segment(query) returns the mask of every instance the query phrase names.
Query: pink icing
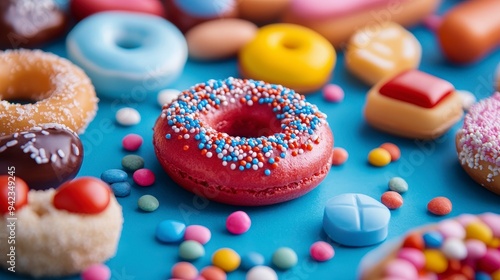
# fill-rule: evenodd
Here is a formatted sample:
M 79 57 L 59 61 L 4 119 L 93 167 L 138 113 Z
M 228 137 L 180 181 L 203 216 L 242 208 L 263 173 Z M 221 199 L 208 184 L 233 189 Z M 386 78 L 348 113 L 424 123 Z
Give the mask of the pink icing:
M 293 13 L 303 18 L 310 19 L 316 19 L 333 18 L 348 15 L 362 10 L 366 10 L 378 6 L 386 5 L 387 7 L 391 6 L 392 0 L 352 0 L 348 1 L 340 0 L 292 0 L 290 6 Z
M 498 92 L 490 97 L 482 100 L 471 107 L 468 114 L 465 116 L 463 128 L 461 130 L 461 137 L 459 140 L 462 150 L 459 154 L 459 158 L 463 164 L 467 164 L 470 168 L 477 169 L 481 168 L 479 161 L 482 160 L 490 163 L 489 169 L 490 171 L 487 180 L 491 182 L 493 177 L 499 175 L 500 165 L 500 127 L 499 123 L 500 115 L 500 93 Z

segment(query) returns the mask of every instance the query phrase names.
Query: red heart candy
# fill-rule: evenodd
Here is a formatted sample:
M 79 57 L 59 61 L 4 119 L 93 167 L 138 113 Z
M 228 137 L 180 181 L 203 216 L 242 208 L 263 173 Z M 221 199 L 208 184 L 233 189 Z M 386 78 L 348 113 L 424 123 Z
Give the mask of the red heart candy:
M 92 177 L 82 177 L 66 182 L 59 187 L 53 199 L 53 204 L 55 208 L 81 214 L 97 214 L 106 209 L 110 201 L 111 191 L 107 184 L 99 179 Z
M 25 181 L 20 178 L 15 176 L 14 172 L 12 176 L 8 175 L 0 175 L 0 214 L 3 215 L 7 213 L 12 213 L 14 216 L 14 212 L 18 210 L 27 204 L 28 200 L 28 193 L 29 189 Z

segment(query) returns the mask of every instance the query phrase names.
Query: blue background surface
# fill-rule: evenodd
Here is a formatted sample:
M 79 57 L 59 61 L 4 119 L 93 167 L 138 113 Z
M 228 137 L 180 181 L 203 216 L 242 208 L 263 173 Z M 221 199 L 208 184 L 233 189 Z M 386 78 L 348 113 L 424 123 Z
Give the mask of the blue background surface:
M 311 260 L 308 251 L 311 244 L 319 240 L 328 240 L 322 230 L 322 219 L 325 202 L 333 196 L 349 192 L 362 193 L 378 199 L 387 188 L 388 180 L 396 175 L 405 178 L 409 184 L 409 190 L 404 196 L 404 204 L 400 209 L 391 211 L 392 216 L 389 227 L 389 239 L 397 237 L 414 227 L 428 223 L 432 223 L 464 213 L 500 212 L 500 197 L 492 194 L 479 186 L 467 176 L 458 163 L 454 142 L 455 131 L 461 126 L 461 122 L 455 125 L 447 134 L 433 141 L 418 141 L 399 138 L 374 130 L 365 123 L 362 114 L 366 92 L 370 89 L 345 71 L 343 54 L 339 53 L 332 82 L 341 85 L 346 92 L 345 100 L 338 104 L 326 103 L 319 92 L 307 96 L 307 100 L 315 104 L 328 115 L 328 121 L 334 133 L 336 146 L 345 148 L 349 153 L 349 159 L 343 166 L 333 167 L 325 180 L 315 190 L 296 200 L 272 206 L 253 208 L 227 206 L 197 197 L 178 186 L 164 173 L 156 159 L 152 144 L 152 128 L 161 110 L 156 101 L 156 95 L 134 96 L 125 93 L 121 99 L 113 100 L 100 99 L 98 115 L 81 137 L 85 150 L 85 157 L 79 176 L 99 176 L 101 172 L 111 168 L 121 168 L 121 158 L 129 153 L 121 148 L 121 138 L 129 133 L 137 133 L 143 136 L 144 144 L 136 154 L 145 158 L 145 167 L 154 170 L 157 182 L 151 187 L 140 187 L 134 185 L 130 196 L 117 199 L 123 207 L 125 222 L 116 257 L 107 262 L 112 271 L 113 280 L 168 279 L 172 265 L 179 260 L 177 256 L 178 244 L 162 244 L 156 241 L 154 235 L 156 224 L 165 219 L 174 219 L 189 224 L 200 224 L 212 229 L 212 239 L 205 247 L 207 255 L 193 263 L 199 269 L 209 264 L 211 254 L 220 247 L 230 247 L 242 255 L 251 251 L 257 251 L 265 256 L 266 264 L 270 265 L 271 255 L 278 247 L 287 246 L 298 252 L 299 264 L 291 270 L 278 272 L 280 279 L 296 280 L 309 279 L 355 279 L 357 265 L 365 253 L 376 247 L 348 248 L 332 243 L 336 251 L 334 259 L 324 263 L 318 263 Z M 420 69 L 448 80 L 458 89 L 472 91 L 480 100 L 492 94 L 494 71 L 500 59 L 500 51 L 495 52 L 479 63 L 465 67 L 449 64 L 444 59 L 431 32 L 423 27 L 417 27 L 411 30 L 423 45 L 423 56 Z M 235 59 L 213 63 L 188 62 L 182 75 L 170 88 L 184 89 L 194 84 L 213 78 L 224 78 L 238 75 Z M 402 156 L 400 160 L 382 168 L 373 167 L 368 164 L 366 158 L 369 151 L 385 142 L 394 142 L 401 148 Z M 253 221 L 249 233 L 234 237 L 225 230 L 225 220 L 226 216 L 237 209 L 247 211 Z M 140 125 L 129 127 L 120 127 L 113 118 L 117 110 L 126 106 L 135 107 L 143 115 Z M 426 209 L 428 201 L 437 196 L 447 196 L 453 203 L 453 212 L 444 218 L 430 215 Z M 144 194 L 152 194 L 160 200 L 160 207 L 154 213 L 144 213 L 137 209 L 137 199 Z M 60 41 L 43 49 L 65 56 L 64 42 Z M 238 270 L 229 274 L 228 279 L 244 279 L 245 271 Z M 0 279 L 23 279 L 24 277 L 1 271 Z M 460 1 L 448 1 L 440 8 L 441 12 Z M 80 279 L 76 276 L 60 279 Z

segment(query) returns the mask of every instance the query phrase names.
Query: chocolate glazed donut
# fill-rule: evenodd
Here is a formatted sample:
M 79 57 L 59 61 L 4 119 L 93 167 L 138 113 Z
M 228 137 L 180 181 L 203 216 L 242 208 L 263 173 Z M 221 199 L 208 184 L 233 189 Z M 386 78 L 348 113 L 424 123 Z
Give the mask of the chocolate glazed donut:
M 0 174 L 5 174 L 14 167 L 15 169 L 15 176 L 23 179 L 28 185 L 30 189 L 34 189 L 41 190 L 51 188 L 56 188 L 62 183 L 75 177 L 81 166 L 83 159 L 83 148 L 80 140 L 76 133 L 62 125 L 56 124 L 45 124 L 23 132 L 15 133 L 11 135 L 0 137 Z
M 67 18 L 63 11 L 57 5 L 54 0 L 2 0 L 0 3 L 0 48 L 5 49 L 9 48 L 30 47 L 34 47 L 61 36 L 65 30 Z

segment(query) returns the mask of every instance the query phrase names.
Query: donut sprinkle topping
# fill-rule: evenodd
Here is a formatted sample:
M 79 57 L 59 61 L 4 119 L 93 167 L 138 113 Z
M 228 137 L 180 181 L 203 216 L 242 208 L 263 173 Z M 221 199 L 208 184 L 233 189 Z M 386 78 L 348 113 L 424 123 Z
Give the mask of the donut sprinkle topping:
M 459 141 L 462 150 L 459 154 L 459 158 L 462 164 L 467 164 L 470 168 L 477 169 L 483 168 L 479 161 L 484 161 L 489 163 L 488 169 L 490 170 L 487 180 L 490 182 L 499 174 L 500 168 L 500 127 L 498 123 L 500 118 L 500 93 L 498 92 L 491 97 L 483 100 L 473 105 L 465 117 L 463 129 L 460 131 L 462 136 Z
M 223 80 L 210 80 L 205 83 L 200 83 L 182 92 L 178 99 L 169 104 L 164 105 L 161 117 L 167 119 L 167 123 L 177 135 L 165 134 L 166 139 L 173 139 L 186 140 L 194 137 L 201 155 L 208 158 L 216 157 L 221 160 L 222 165 L 234 170 L 257 170 L 264 169 L 264 174 L 268 176 L 278 166 L 280 159 L 286 158 L 288 151 L 293 157 L 312 150 L 314 145 L 321 141 L 316 129 L 323 125 L 327 125 L 326 115 L 319 111 L 317 107 L 307 102 L 303 96 L 288 88 L 259 81 L 231 78 Z M 203 115 L 238 102 L 247 106 L 269 106 L 280 123 L 282 129 L 273 135 L 253 137 L 233 136 L 225 132 L 219 132 L 199 119 Z M 183 150 L 190 149 L 189 145 L 184 145 Z

